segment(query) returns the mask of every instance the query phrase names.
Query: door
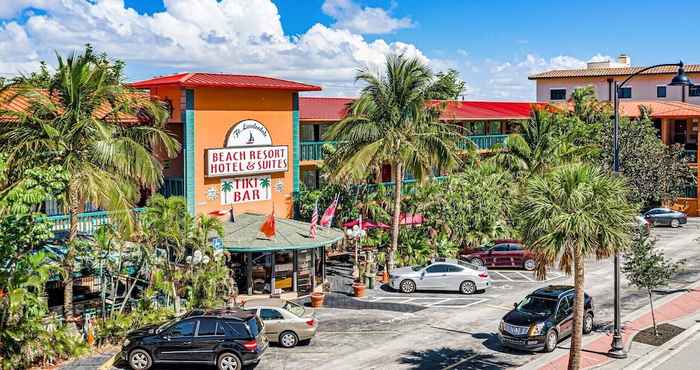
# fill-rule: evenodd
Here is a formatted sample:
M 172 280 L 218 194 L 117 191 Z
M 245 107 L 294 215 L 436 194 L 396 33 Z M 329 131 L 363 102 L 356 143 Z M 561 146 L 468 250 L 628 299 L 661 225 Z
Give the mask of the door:
M 265 334 L 268 339 L 272 341 L 277 341 L 279 334 L 283 331 L 284 317 L 277 309 L 271 308 L 260 308 L 260 317 L 263 322 L 265 326 Z
M 524 261 L 524 254 L 521 245 L 513 243 L 511 243 L 510 245 L 509 243 L 509 248 L 512 266 L 515 267 L 520 267 L 523 265 Z
M 571 334 L 573 327 L 573 295 L 567 295 L 560 300 L 559 305 L 555 319 L 559 325 L 559 338 L 562 338 Z
M 497 244 L 492 250 L 492 266 L 497 267 L 513 267 L 512 260 L 510 254 L 510 249 L 509 244 Z
M 191 354 L 191 361 L 214 362 L 216 350 L 219 345 L 224 342 L 225 334 L 223 327 L 216 319 L 208 318 L 201 318 L 199 322 L 198 328 L 193 341 L 193 346 Z
M 167 330 L 163 343 L 156 351 L 156 357 L 160 360 L 170 361 L 185 360 L 189 360 L 193 347 L 192 343 L 198 322 L 196 319 L 189 319 L 177 323 Z
M 447 289 L 452 290 L 459 290 L 460 286 L 463 281 L 469 279 L 465 275 L 464 268 L 459 266 L 451 265 L 447 265 Z
M 421 280 L 423 289 L 433 289 L 440 290 L 447 289 L 447 282 L 448 278 L 447 273 L 447 265 L 443 264 L 434 264 L 424 269 L 425 273 L 420 280 Z

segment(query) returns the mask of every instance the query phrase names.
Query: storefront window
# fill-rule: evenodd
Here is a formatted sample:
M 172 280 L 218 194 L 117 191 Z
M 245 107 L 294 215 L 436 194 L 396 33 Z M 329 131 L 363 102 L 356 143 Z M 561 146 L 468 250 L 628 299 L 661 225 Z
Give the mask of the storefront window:
M 322 284 L 323 282 L 323 248 L 316 248 L 314 249 L 315 257 L 315 274 L 316 278 L 315 280 L 317 285 Z
M 275 252 L 275 289 L 280 289 L 284 292 L 289 292 L 293 291 L 293 252 L 289 251 L 290 252 Z
M 272 263 L 272 253 L 252 253 L 252 272 L 253 294 L 271 294 Z
M 244 253 L 232 253 L 228 263 L 229 267 L 232 271 L 234 277 L 238 288 L 238 292 L 247 293 L 247 275 L 245 255 Z
M 310 294 L 313 290 L 312 283 L 312 275 L 314 267 L 312 259 L 313 251 L 312 249 L 303 249 L 298 251 L 297 257 L 298 259 L 298 271 L 297 278 L 298 286 L 297 290 L 300 295 Z

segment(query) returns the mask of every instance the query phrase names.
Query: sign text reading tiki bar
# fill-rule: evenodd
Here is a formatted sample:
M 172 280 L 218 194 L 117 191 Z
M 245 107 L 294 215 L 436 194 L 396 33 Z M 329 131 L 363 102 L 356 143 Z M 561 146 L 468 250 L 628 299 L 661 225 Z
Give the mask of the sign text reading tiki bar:
M 206 175 L 210 177 L 233 176 L 282 172 L 288 171 L 288 150 L 287 146 L 263 146 L 261 147 L 240 147 L 213 149 L 208 149 L 207 154 Z

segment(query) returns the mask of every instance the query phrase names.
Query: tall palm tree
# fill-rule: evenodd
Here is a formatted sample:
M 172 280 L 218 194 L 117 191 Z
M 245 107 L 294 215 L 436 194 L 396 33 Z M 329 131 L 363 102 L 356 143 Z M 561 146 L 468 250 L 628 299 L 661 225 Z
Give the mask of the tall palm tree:
M 22 99 L 29 103 L 28 111 L 9 111 L 15 122 L 0 122 L 0 150 L 8 155 L 8 162 L 18 169 L 27 169 L 41 162 L 59 165 L 71 176 L 63 196 L 70 219 L 70 226 L 66 244 L 68 249 L 63 265 L 65 271 L 64 314 L 69 319 L 73 313 L 72 295 L 72 277 L 76 252 L 75 243 L 78 232 L 78 216 L 85 201 L 108 211 L 123 211 L 115 213 L 116 221 L 127 231 L 133 229 L 134 221 L 130 210 L 138 199 L 140 188 L 154 189 L 162 183 L 162 165 L 153 153 L 156 148 L 161 149 L 171 158 L 181 149 L 179 143 L 164 129 L 168 114 L 162 105 L 130 90 L 114 78 L 114 72 L 108 63 L 98 63 L 90 50 L 82 54 L 73 54 L 65 59 L 58 55 L 58 66 L 47 89 L 39 89 L 34 86 L 22 84 L 15 86 L 15 99 Z M 127 115 L 143 118 L 143 123 L 121 124 L 119 119 Z
M 637 210 L 627 201 L 627 188 L 622 178 L 609 175 L 598 168 L 586 164 L 572 163 L 557 168 L 544 177 L 537 176 L 529 180 L 524 198 L 518 209 L 519 223 L 524 243 L 535 253 L 538 262 L 537 275 L 543 279 L 547 267 L 558 263 L 559 268 L 568 274 L 573 274 L 575 287 L 574 326 L 570 350 L 569 369 L 579 369 L 584 307 L 584 262 L 587 257 L 606 258 L 627 247 L 631 241 L 632 228 L 631 223 Z
M 349 107 L 347 117 L 330 128 L 324 139 L 338 142 L 337 150 L 326 160 L 332 179 L 341 180 L 349 179 L 364 180 L 381 164 L 392 164 L 394 187 L 392 235 L 388 261 L 389 269 L 394 268 L 394 256 L 398 243 L 402 183 L 405 170 L 411 171 L 419 180 L 425 178 L 434 168 L 449 169 L 459 163 L 457 141 L 461 137 L 456 130 L 439 121 L 439 115 L 443 105 L 431 103 L 431 99 L 443 96 L 452 85 L 446 76 L 436 77 L 428 67 L 416 58 L 392 55 L 387 57 L 382 73 L 374 73 L 367 69 L 360 70 L 355 79 L 366 84 L 359 97 Z

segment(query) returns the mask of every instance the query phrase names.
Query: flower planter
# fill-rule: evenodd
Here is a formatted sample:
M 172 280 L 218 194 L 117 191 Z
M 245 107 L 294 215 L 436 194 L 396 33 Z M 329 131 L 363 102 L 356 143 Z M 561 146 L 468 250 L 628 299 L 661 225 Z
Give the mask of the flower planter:
M 377 275 L 377 280 L 382 283 L 388 283 L 389 281 L 389 276 L 387 272 L 385 271 L 383 272 L 378 272 Z
M 323 302 L 324 298 L 324 294 L 319 292 L 316 292 L 311 294 L 311 307 L 315 308 L 319 308 L 322 307 Z
M 360 282 L 357 282 L 352 285 L 354 292 L 354 296 L 357 297 L 364 297 L 365 295 L 365 286 L 364 284 Z

